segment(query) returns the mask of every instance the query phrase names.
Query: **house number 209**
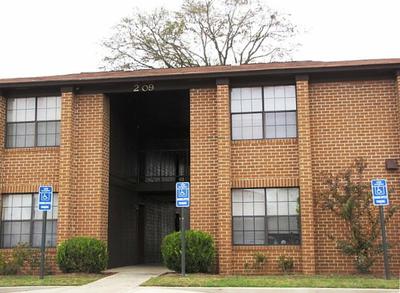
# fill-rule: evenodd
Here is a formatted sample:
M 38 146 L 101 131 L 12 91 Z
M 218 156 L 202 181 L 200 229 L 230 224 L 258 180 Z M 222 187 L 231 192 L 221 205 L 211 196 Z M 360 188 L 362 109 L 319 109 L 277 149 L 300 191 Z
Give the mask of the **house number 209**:
M 135 84 L 133 90 L 133 92 L 142 92 L 153 91 L 154 89 L 154 84 Z

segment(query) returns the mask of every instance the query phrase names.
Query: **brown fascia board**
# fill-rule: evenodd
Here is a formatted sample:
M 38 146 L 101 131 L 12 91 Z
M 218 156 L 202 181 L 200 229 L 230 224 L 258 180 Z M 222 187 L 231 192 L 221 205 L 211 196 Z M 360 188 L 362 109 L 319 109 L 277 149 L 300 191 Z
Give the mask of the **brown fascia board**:
M 184 68 L 152 69 L 147 69 L 132 71 L 95 72 L 63 75 L 23 78 L 0 79 L 0 88 L 14 88 L 44 86 L 56 86 L 77 85 L 122 82 L 129 82 L 149 80 L 154 81 L 182 80 L 184 79 L 223 78 L 262 75 L 268 76 L 277 75 L 293 75 L 306 74 L 327 73 L 354 72 L 383 70 L 395 72 L 400 69 L 400 58 L 393 59 L 383 59 L 340 61 L 325 62 L 315 61 L 304 61 L 282 62 L 258 64 L 251 64 L 235 66 L 216 66 Z

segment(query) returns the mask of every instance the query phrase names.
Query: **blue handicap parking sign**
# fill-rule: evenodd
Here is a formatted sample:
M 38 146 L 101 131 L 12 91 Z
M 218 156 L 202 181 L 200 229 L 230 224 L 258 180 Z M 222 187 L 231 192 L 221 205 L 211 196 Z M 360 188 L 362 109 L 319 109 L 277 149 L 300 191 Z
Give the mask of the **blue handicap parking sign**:
M 177 182 L 176 185 L 176 207 L 189 207 L 190 205 L 190 183 L 188 182 Z
M 52 206 L 53 190 L 52 186 L 41 186 L 39 187 L 38 206 L 38 210 L 41 211 L 50 211 L 52 208 Z
M 386 179 L 373 179 L 375 180 L 371 180 L 371 188 L 372 192 L 373 204 L 377 206 L 382 206 L 389 205 L 389 197 L 388 192 L 387 183 Z

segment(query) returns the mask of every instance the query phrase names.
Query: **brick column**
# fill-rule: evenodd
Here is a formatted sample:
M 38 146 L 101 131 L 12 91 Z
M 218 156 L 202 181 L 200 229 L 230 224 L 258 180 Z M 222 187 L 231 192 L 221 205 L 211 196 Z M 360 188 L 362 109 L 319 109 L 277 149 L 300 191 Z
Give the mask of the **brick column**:
M 2 164 L 5 145 L 5 139 L 6 131 L 5 133 L 6 125 L 6 99 L 3 95 L 1 91 L 0 92 L 0 164 Z M 3 183 L 3 178 L 0 177 L 0 200 L 1 198 L 2 189 Z M 4 168 L 0 168 L 1 171 Z
M 216 99 L 216 88 L 201 89 L 190 89 L 190 171 L 191 193 L 190 222 L 190 228 L 194 230 L 201 230 L 210 233 L 217 242 L 217 217 L 216 213 L 217 195 L 217 144 Z
M 218 226 L 217 233 L 217 237 L 219 261 L 219 273 L 224 274 L 230 274 L 232 271 L 232 232 L 231 197 L 231 145 L 230 122 L 229 79 L 217 80 L 217 163 L 217 185 L 218 191 L 217 195 L 218 201 L 217 210 L 218 208 L 217 220 Z
M 91 95 L 76 95 L 76 111 L 80 114 L 75 117 L 74 138 L 74 160 L 77 162 L 74 165 L 74 172 L 75 176 L 74 185 L 75 186 L 73 195 L 75 199 L 74 208 L 74 235 L 81 235 L 94 237 L 106 241 L 108 237 L 108 208 L 109 184 L 109 98 L 102 94 L 95 94 Z
M 399 120 L 400 123 L 400 71 L 399 69 L 396 73 L 395 80 L 395 85 L 397 92 L 397 99 L 398 106 Z
M 314 213 L 314 207 L 312 181 L 312 169 L 310 121 L 310 109 L 308 76 L 296 76 L 297 105 L 298 127 L 299 162 L 300 201 L 301 213 L 301 231 L 302 263 L 302 269 L 304 274 L 315 274 L 316 272 L 315 254 Z
M 61 88 L 61 126 L 60 149 L 59 178 L 59 203 L 58 226 L 58 242 L 61 242 L 73 236 L 74 222 L 73 206 L 75 205 L 73 193 L 74 176 L 73 163 L 74 158 L 73 154 L 74 150 L 74 123 L 75 101 L 75 96 L 72 88 Z

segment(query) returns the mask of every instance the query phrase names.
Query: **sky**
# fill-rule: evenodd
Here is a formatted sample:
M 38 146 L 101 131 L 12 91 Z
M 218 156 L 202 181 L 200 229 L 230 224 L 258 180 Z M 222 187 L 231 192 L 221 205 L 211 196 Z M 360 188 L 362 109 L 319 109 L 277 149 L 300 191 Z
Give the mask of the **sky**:
M 34 0 L 0 0 L 0 78 L 49 75 L 95 71 L 99 71 L 104 52 L 100 45 L 102 39 L 110 35 L 113 27 L 122 17 L 130 15 L 135 8 L 150 10 L 160 6 L 173 9 L 179 8 L 181 1 L 145 0 Z M 381 0 L 377 1 L 363 0 L 333 0 L 329 1 L 317 0 L 262 0 L 270 7 L 284 13 L 290 14 L 290 19 L 302 29 L 296 40 L 303 45 L 293 55 L 293 60 L 320 60 L 324 61 L 381 58 L 400 58 L 400 29 L 398 17 L 400 9 L 400 0 Z

